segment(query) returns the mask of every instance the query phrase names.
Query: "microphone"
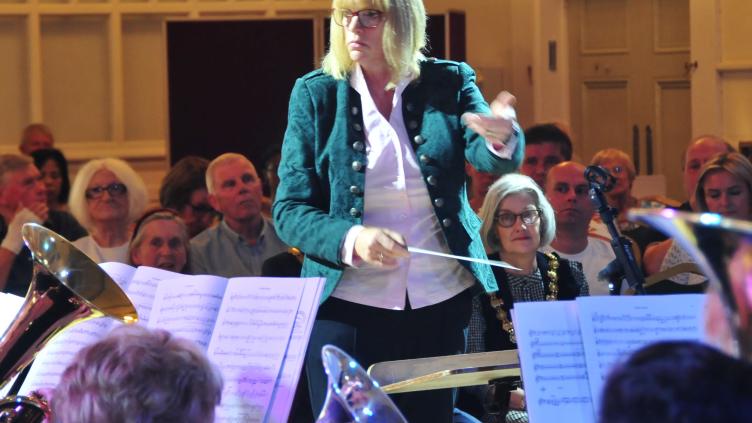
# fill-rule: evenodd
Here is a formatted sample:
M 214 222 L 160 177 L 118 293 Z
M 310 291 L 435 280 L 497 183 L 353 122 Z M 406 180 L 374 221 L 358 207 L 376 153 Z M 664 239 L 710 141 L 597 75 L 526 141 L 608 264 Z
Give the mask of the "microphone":
M 596 185 L 602 192 L 608 192 L 612 189 L 616 182 L 616 178 L 607 170 L 601 166 L 591 165 L 586 168 L 584 175 L 590 184 Z

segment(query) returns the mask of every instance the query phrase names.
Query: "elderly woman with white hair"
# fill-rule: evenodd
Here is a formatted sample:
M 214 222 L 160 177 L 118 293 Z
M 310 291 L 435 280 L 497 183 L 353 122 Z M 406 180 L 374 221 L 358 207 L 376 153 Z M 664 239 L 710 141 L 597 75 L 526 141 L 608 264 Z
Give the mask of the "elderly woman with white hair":
M 515 271 L 494 266 L 493 270 L 498 286 L 498 291 L 480 295 L 473 300 L 473 314 L 470 321 L 468 340 L 468 352 L 480 352 L 517 349 L 516 338 L 510 311 L 516 302 L 569 300 L 588 295 L 588 287 L 580 263 L 560 258 L 554 253 L 542 253 L 537 250 L 550 244 L 556 233 L 554 210 L 537 184 L 529 177 L 519 174 L 507 174 L 494 183 L 490 188 L 479 213 L 482 221 L 481 236 L 490 260 L 502 260 L 519 269 Z M 499 414 L 499 420 L 526 421 L 524 410 L 524 392 L 513 384 L 509 388 L 506 403 L 498 405 L 503 409 L 513 410 L 508 417 L 505 411 Z M 478 395 L 477 390 L 466 390 L 461 397 L 460 407 L 479 418 L 483 415 L 482 398 L 485 392 Z M 488 421 L 488 415 L 482 421 Z
M 70 193 L 69 204 L 70 211 L 91 234 L 74 242 L 77 247 L 98 263 L 113 261 L 127 263 L 131 225 L 143 212 L 147 202 L 147 192 L 142 178 L 124 161 L 112 158 L 91 160 L 83 166 L 77 174 Z

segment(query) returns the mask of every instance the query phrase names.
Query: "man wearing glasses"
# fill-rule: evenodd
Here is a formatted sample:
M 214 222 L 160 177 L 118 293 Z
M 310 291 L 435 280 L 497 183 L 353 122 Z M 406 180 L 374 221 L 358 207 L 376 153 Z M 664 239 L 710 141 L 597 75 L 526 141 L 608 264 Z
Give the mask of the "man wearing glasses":
M 47 206 L 45 189 L 39 170 L 35 167 L 30 158 L 18 155 L 0 155 L 0 237 L 3 241 L 0 245 L 0 291 L 22 296 L 25 295 L 32 277 L 33 264 L 30 252 L 25 246 L 21 234 L 21 228 L 26 223 L 36 223 L 41 224 L 72 241 L 88 234 L 68 212 L 49 210 Z
M 564 258 L 582 263 L 584 272 L 588 285 L 590 295 L 609 295 L 608 281 L 600 281 L 597 274 L 616 258 L 608 240 L 600 236 L 589 233 L 589 227 L 594 211 L 594 206 L 589 197 L 589 185 L 584 176 L 585 166 L 579 163 L 568 161 L 559 164 L 551 168 L 548 172 L 545 188 L 545 193 L 555 212 L 556 224 L 556 235 L 549 247 L 542 248 L 544 252 L 554 251 Z

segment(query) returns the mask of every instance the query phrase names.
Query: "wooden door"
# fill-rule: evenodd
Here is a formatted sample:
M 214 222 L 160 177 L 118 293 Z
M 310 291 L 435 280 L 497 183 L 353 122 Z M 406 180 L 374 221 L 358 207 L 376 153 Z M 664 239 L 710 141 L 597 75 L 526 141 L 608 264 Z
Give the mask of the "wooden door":
M 666 176 L 667 195 L 672 198 L 684 199 L 681 174 L 682 152 L 691 138 L 690 83 L 686 64 L 689 60 L 689 0 L 567 0 L 570 40 L 572 126 L 576 152 L 586 164 L 598 150 L 611 147 L 620 149 L 632 155 L 639 174 L 662 174 Z

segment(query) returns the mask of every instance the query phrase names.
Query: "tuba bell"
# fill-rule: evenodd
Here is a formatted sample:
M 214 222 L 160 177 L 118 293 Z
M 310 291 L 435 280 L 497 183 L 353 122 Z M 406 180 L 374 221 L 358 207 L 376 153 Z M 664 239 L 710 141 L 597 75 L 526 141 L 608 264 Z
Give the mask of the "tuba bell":
M 321 423 L 370 422 L 387 423 L 406 423 L 406 420 L 388 396 L 380 388 L 377 382 L 373 380 L 354 359 L 337 347 L 330 345 L 325 345 L 322 349 L 322 358 L 325 370 L 328 377 L 328 390 L 324 405 L 316 422 Z
M 111 317 L 125 323 L 136 323 L 138 318 L 136 309 L 122 289 L 90 258 L 57 233 L 37 224 L 25 224 L 22 230 L 23 239 L 31 252 L 33 263 L 33 275 L 24 303 L 0 340 L 0 389 L 29 364 L 50 339 L 62 331 L 80 322 L 103 316 Z M 0 402 L 0 422 L 37 422 L 49 414 L 46 404 L 34 397 L 9 397 Z
M 673 209 L 632 209 L 628 213 L 631 220 L 643 222 L 659 230 L 678 243 L 693 258 L 700 269 L 709 280 L 709 292 L 705 315 L 706 319 L 706 335 L 729 354 L 752 363 L 752 222 L 726 218 L 714 213 L 699 214 L 679 212 Z

